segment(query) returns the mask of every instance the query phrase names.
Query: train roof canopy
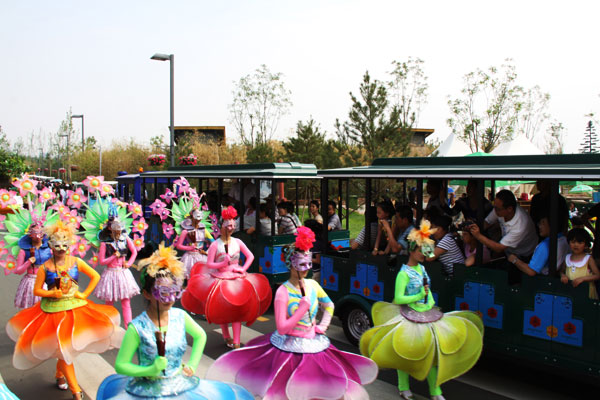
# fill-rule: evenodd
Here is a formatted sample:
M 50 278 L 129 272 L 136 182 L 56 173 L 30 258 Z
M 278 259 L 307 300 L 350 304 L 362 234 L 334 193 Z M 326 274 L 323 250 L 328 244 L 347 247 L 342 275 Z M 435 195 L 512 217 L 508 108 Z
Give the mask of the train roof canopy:
M 140 174 L 141 177 L 178 177 L 183 176 L 187 178 L 254 178 L 258 179 L 317 178 L 317 167 L 313 164 L 305 164 L 294 162 L 286 162 L 284 163 L 241 164 L 221 165 L 185 166 L 173 167 L 163 171 L 150 171 Z
M 319 171 L 320 176 L 330 178 L 456 178 L 467 179 L 471 178 L 521 180 L 525 179 L 554 178 L 565 180 L 597 180 L 600 176 L 600 154 L 569 154 L 567 155 L 543 155 L 474 157 L 416 157 L 377 159 L 369 166 L 364 166 L 324 170 Z

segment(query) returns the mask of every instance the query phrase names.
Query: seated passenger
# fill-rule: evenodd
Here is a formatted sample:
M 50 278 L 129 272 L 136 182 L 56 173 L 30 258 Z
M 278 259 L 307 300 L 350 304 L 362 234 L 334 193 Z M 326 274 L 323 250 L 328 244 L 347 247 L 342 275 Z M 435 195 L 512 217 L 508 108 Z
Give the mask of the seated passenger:
M 340 219 L 336 212 L 337 206 L 335 202 L 330 200 L 329 202 L 328 200 L 328 223 L 327 223 L 329 231 L 333 231 L 342 230 L 342 227 Z
M 278 226 L 278 235 L 291 234 L 296 234 L 298 225 L 295 219 L 289 212 L 290 210 L 290 203 L 286 201 L 281 201 L 277 206 L 277 210 L 279 215 Z M 293 203 L 291 209 L 293 210 Z
M 539 192 L 532 197 L 529 213 L 533 221 L 536 226 L 542 218 L 550 215 L 550 205 L 551 185 L 549 180 L 545 179 L 540 179 L 536 182 L 536 186 Z M 558 209 L 559 225 L 564 226 L 566 230 L 569 215 L 565 198 L 561 195 L 558 195 Z M 562 232 L 566 234 L 566 231 Z
M 462 212 L 464 220 L 477 220 L 477 212 L 479 205 L 479 200 L 477 194 L 477 181 L 472 179 L 468 181 L 466 189 L 466 196 L 459 198 L 452 209 L 450 215 L 455 216 Z M 483 206 L 483 216 L 487 216 L 492 211 L 493 207 L 491 203 L 488 199 L 482 198 Z
M 465 258 L 465 265 L 469 267 L 474 265 L 476 261 L 476 255 L 478 246 L 478 242 L 470 232 L 469 229 L 470 224 L 466 225 L 462 233 L 463 247 Z M 482 261 L 484 264 L 489 262 L 491 258 L 490 252 L 487 247 L 482 245 L 483 250 L 483 254 Z
M 310 218 L 315 220 L 321 224 L 323 224 L 323 217 L 319 214 L 320 204 L 318 200 L 311 200 L 309 206 L 309 211 L 311 216 L 312 217 Z
M 368 251 L 375 246 L 376 241 L 378 232 L 378 223 L 376 207 L 371 207 L 370 212 L 370 239 L 368 245 L 365 240 L 366 232 L 365 226 L 363 227 L 357 236 L 352 242 L 351 249 L 355 250 L 360 248 L 360 249 Z
M 263 203 L 259 205 L 258 213 L 259 215 L 259 234 L 266 236 L 271 236 L 271 220 L 267 214 L 267 205 Z M 254 224 L 245 231 L 250 235 L 256 231 L 256 227 Z M 277 233 L 277 224 L 275 227 Z
M 494 207 L 485 220 L 485 228 L 497 222 L 500 224 L 502 235 L 501 241 L 497 242 L 483 235 L 480 230 L 477 224 L 470 225 L 470 233 L 480 242 L 494 252 L 514 254 L 522 260 L 528 262 L 538 242 L 538 237 L 533 222 L 530 217 L 522 208 L 518 206 L 514 194 L 508 190 L 501 190 L 497 194 L 494 200 Z
M 408 255 L 408 246 L 407 237 L 414 228 L 413 221 L 413 211 L 411 207 L 407 205 L 402 205 L 398 204 L 395 209 L 394 225 L 393 230 L 388 226 L 390 225 L 382 221 L 382 227 L 387 231 L 388 237 L 397 238 L 394 240 L 389 240 L 386 248 L 384 252 L 385 254 L 394 253 L 398 253 L 404 255 Z
M 465 260 L 462 250 L 458 243 L 454 234 L 450 232 L 450 226 L 453 220 L 448 216 L 442 215 L 435 217 L 431 223 L 431 228 L 435 230 L 431 236 L 436 242 L 433 256 L 425 258 L 429 261 L 439 260 L 442 264 L 444 274 L 452 277 L 453 273 L 454 264 L 464 264 Z
M 379 248 L 386 249 L 388 242 L 394 240 L 393 234 L 389 235 L 387 230 L 383 227 L 383 223 L 390 227 L 391 223 L 391 219 L 394 214 L 394 207 L 390 200 L 378 202 L 376 209 L 376 213 L 378 222 L 377 235 L 374 248 L 372 254 L 375 255 L 383 255 L 385 250 L 379 250 Z
M 536 247 L 529 263 L 520 260 L 515 254 L 508 254 L 508 261 L 514 264 L 520 270 L 524 273 L 530 276 L 534 276 L 537 274 L 548 275 L 549 271 L 550 233 L 550 225 L 548 217 L 544 216 L 540 220 L 538 224 L 539 234 L 543 239 Z M 568 251 L 568 245 L 567 240 L 562 232 L 564 228 L 560 224 L 564 222 L 559 222 L 559 229 L 557 244 L 557 270 L 560 270 Z
M 325 251 L 327 247 L 327 243 L 323 241 L 323 225 L 314 219 L 309 219 L 304 222 L 304 226 L 308 227 L 315 235 L 315 241 L 310 251 L 312 252 L 312 270 L 313 274 L 312 279 L 320 283 L 321 260 L 321 256 Z
M 256 198 L 251 196 L 248 200 L 244 214 L 244 219 L 243 230 L 247 232 L 251 227 L 255 227 L 256 219 Z
M 447 204 L 446 193 L 443 187 L 443 181 L 439 179 L 428 179 L 426 187 L 426 193 L 429 195 L 429 199 L 427 203 L 426 210 L 434 208 L 438 210 L 440 214 L 450 214 L 450 209 Z
M 565 262 L 561 271 L 561 282 L 565 284 L 571 281 L 574 288 L 587 280 L 589 283 L 589 298 L 597 300 L 599 297 L 596 288 L 595 281 L 600 279 L 600 272 L 594 260 L 589 253 L 591 240 L 589 234 L 583 229 L 579 228 L 575 228 L 568 232 L 567 238 L 571 252 L 565 258 Z

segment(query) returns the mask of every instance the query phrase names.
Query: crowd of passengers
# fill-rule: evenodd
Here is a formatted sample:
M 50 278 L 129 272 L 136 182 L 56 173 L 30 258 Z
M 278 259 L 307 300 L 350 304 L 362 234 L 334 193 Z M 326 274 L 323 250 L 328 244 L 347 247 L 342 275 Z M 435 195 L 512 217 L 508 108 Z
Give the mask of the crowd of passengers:
M 457 199 L 447 196 L 447 190 L 442 180 L 429 180 L 426 189 L 429 199 L 422 215 L 435 231 L 432 236 L 436 242 L 434 255 L 426 261 L 439 260 L 446 275 L 452 276 L 455 264 L 475 265 L 478 248 L 481 243 L 483 263 L 507 267 L 505 262 L 495 262 L 504 259 L 515 265 L 509 267 L 509 282 L 519 282 L 522 273 L 532 276 L 549 274 L 550 232 L 550 183 L 542 179 L 537 182 L 538 193 L 531 199 L 529 212 L 520 206 L 513 192 L 509 190 L 499 190 L 492 200 L 477 198 L 477 181 L 469 181 L 465 195 Z M 600 245 L 596 246 L 592 255 L 593 231 L 587 222 L 590 217 L 600 216 L 600 205 L 595 206 L 582 216 L 578 215 L 575 208 L 559 195 L 557 220 L 558 227 L 557 250 L 557 270 L 562 282 L 576 287 L 589 281 L 589 297 L 598 300 L 598 294 L 594 281 L 600 279 L 600 273 L 597 266 L 598 258 L 595 253 L 600 251 Z M 352 244 L 353 249 L 371 249 L 373 255 L 406 254 L 407 245 L 406 238 L 413 228 L 416 215 L 416 202 L 409 197 L 408 204 L 393 203 L 388 200 L 379 202 L 371 212 L 370 230 L 371 234 L 370 243 L 366 244 L 364 227 Z M 483 207 L 484 224 L 482 230 L 476 223 L 479 206 Z

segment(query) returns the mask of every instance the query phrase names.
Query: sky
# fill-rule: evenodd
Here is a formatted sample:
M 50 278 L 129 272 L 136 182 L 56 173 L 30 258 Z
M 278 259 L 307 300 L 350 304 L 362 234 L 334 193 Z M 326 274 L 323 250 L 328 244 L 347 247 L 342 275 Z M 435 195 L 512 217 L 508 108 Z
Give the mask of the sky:
M 273 72 L 281 72 L 293 103 L 290 113 L 281 120 L 276 136 L 280 140 L 292 135 L 297 122 L 313 118 L 332 137 L 335 119 L 346 120 L 351 104 L 349 92 L 357 93 L 363 75 L 367 69 L 373 78 L 387 81 L 393 60 L 403 61 L 410 57 L 423 59 L 429 86 L 428 104 L 423 107 L 418 127 L 435 129 L 434 139 L 443 140 L 451 131 L 445 122 L 450 116 L 447 96 L 458 97 L 465 73 L 499 64 L 511 57 L 518 72 L 518 83 L 526 88 L 536 85 L 551 95 L 549 114 L 566 127 L 566 152 L 577 152 L 590 112 L 600 113 L 600 83 L 597 21 L 600 9 L 599 1 L 462 1 L 322 0 L 288 1 L 284 0 L 180 1 L 44 1 L 2 0 L 0 10 L 0 125 L 11 140 L 34 132 L 55 133 L 68 110 L 85 116 L 85 136 L 94 136 L 103 146 L 130 137 L 147 144 L 152 136 L 169 134 L 169 63 L 149 60 L 154 53 L 175 54 L 175 125 L 226 125 L 228 139 L 237 139 L 228 108 L 236 81 L 264 64 Z

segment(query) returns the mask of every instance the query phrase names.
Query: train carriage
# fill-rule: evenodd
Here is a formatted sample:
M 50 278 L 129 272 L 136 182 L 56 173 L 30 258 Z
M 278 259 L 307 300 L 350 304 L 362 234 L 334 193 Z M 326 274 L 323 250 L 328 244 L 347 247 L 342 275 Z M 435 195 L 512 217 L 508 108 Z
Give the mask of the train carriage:
M 496 261 L 494 268 L 481 264 L 481 255 L 474 266 L 455 265 L 453 277 L 444 276 L 439 262 L 425 263 L 436 300 L 443 310 L 466 309 L 479 312 L 486 328 L 485 348 L 501 355 L 594 376 L 600 376 L 600 301 L 589 299 L 587 283 L 576 288 L 561 283 L 556 274 L 557 220 L 550 217 L 550 275 L 524 276 L 519 284 L 508 281 L 511 265 L 505 260 Z M 597 180 L 600 175 L 600 154 L 573 155 L 422 158 L 382 159 L 375 160 L 372 165 L 319 171 L 322 181 L 322 203 L 329 198 L 330 181 L 358 181 L 364 189 L 365 204 L 373 204 L 373 188 L 383 181 L 383 188 L 390 186 L 390 182 L 401 184 L 403 198 L 407 190 L 407 179 L 416 186 L 416 198 L 419 219 L 423 202 L 423 185 L 427 179 L 476 179 L 479 196 L 483 200 L 486 182 L 491 185 L 494 194 L 494 182 L 501 180 L 524 181 L 547 179 L 551 184 L 550 216 L 558 216 L 558 193 L 560 185 L 576 181 Z M 321 283 L 336 305 L 336 313 L 341 317 L 347 338 L 356 343 L 362 333 L 371 326 L 370 313 L 372 304 L 377 301 L 389 301 L 393 299 L 395 277 L 407 256 L 399 256 L 396 260 L 383 256 L 373 256 L 370 251 L 355 250 L 341 254 L 332 250 L 321 258 Z M 370 220 L 370 207 L 366 207 L 365 222 Z M 480 211 L 478 222 L 481 228 L 485 216 Z M 366 237 L 369 237 L 370 224 L 365 223 Z

